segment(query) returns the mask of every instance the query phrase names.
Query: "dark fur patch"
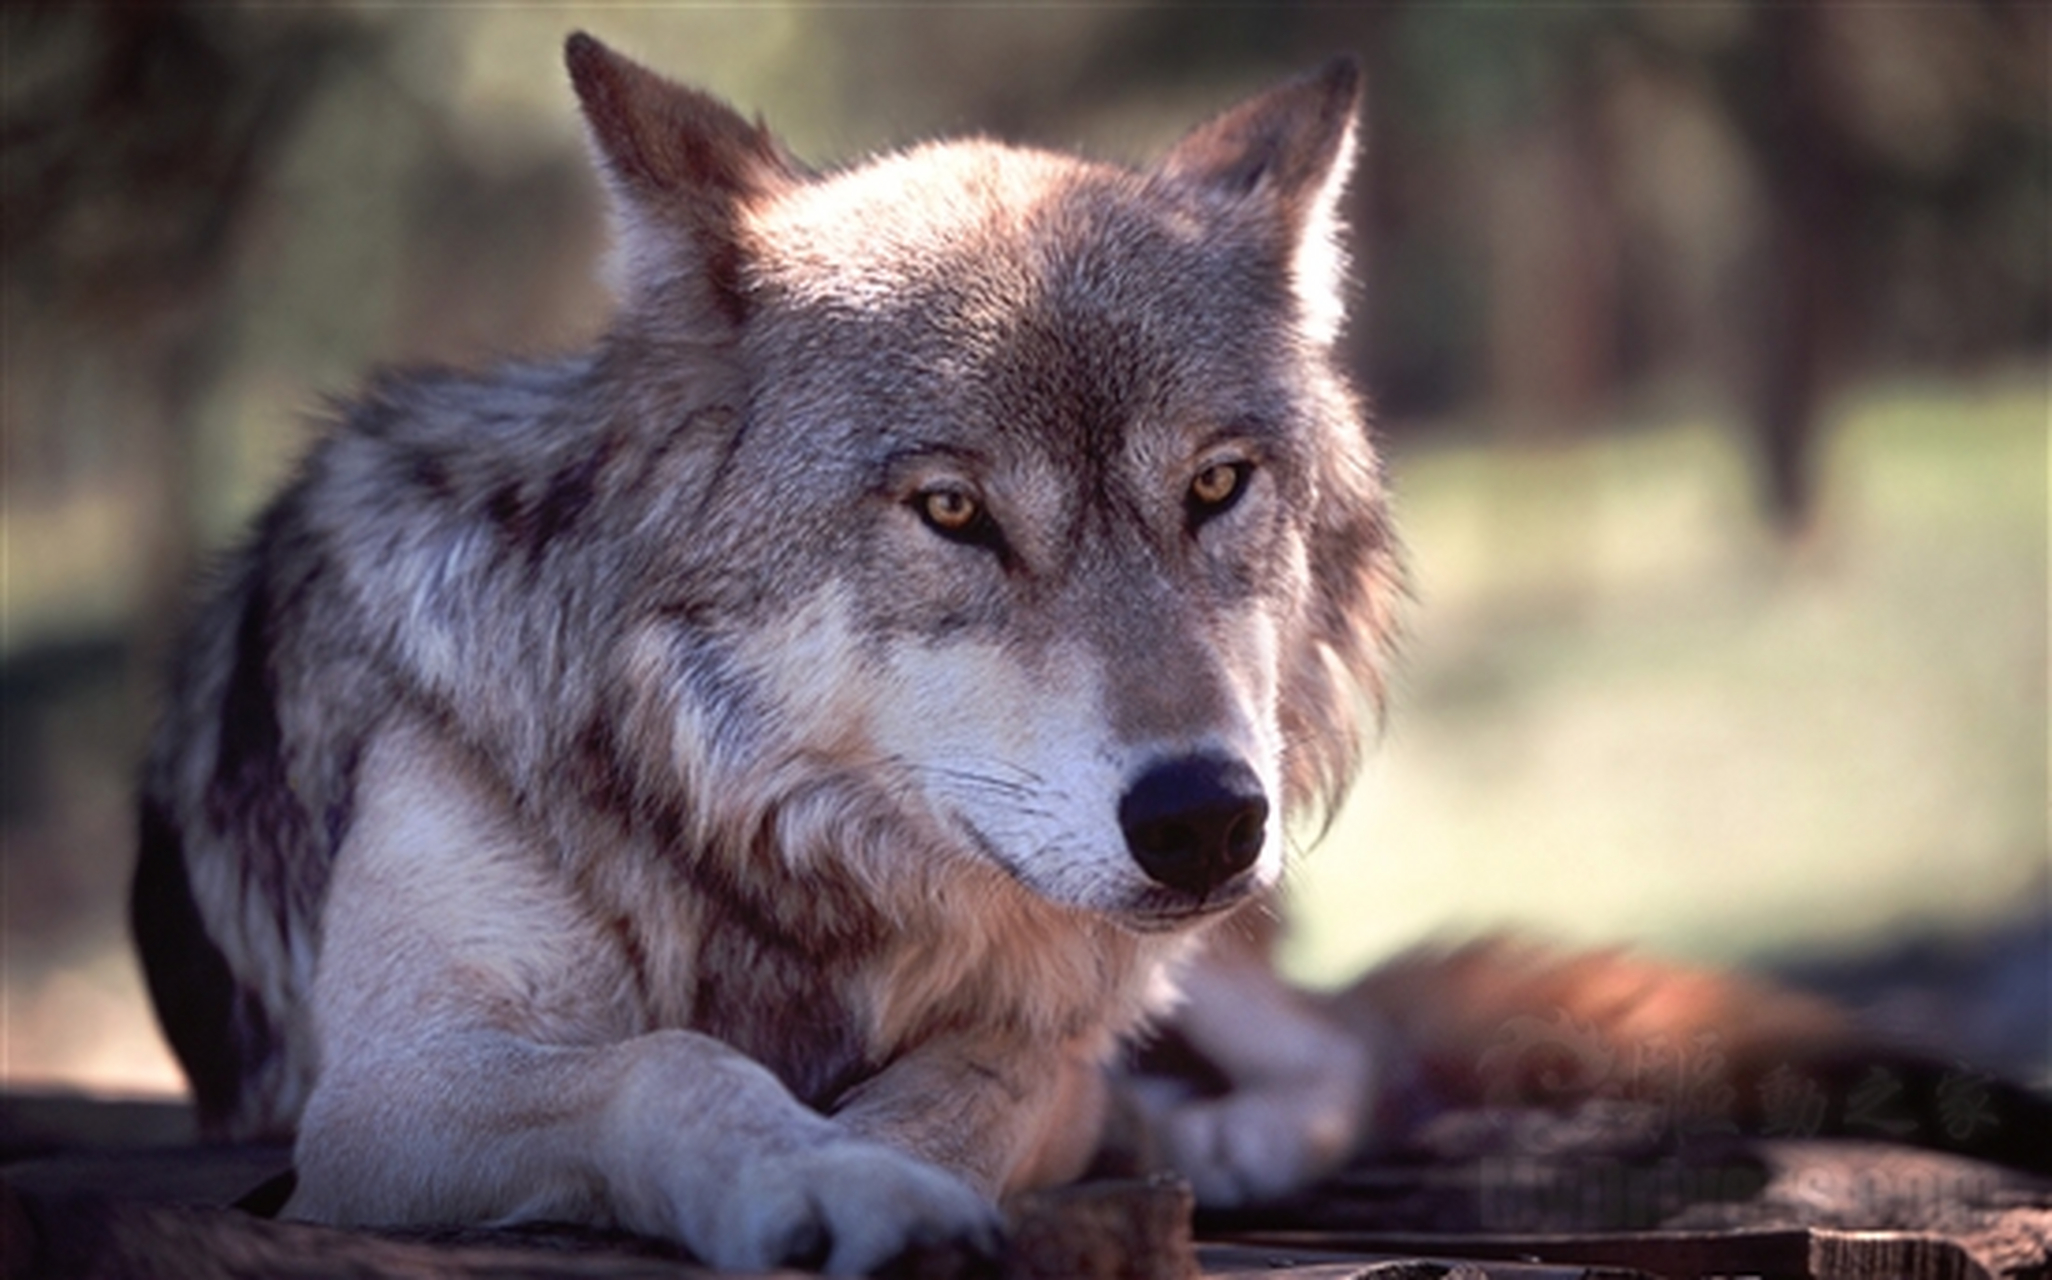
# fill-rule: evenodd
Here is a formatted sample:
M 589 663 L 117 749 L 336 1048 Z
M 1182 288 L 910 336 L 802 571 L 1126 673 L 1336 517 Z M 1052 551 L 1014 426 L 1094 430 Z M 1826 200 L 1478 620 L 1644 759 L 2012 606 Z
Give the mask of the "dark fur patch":
M 216 1131 L 233 1116 L 244 1076 L 273 1052 L 274 1035 L 253 994 L 237 986 L 225 957 L 209 936 L 194 899 L 177 828 L 158 802 L 145 798 L 140 809 L 140 854 L 132 887 L 130 922 L 162 1028 L 190 1081 L 202 1130 Z
M 816 955 L 802 947 L 781 945 L 775 934 L 732 918 L 721 920 L 700 942 L 698 970 L 700 976 L 693 999 L 693 1024 L 723 1040 L 772 1070 L 798 1099 L 816 1107 L 825 1105 L 875 1067 L 864 1060 L 861 1038 L 843 994 L 835 988 L 832 966 L 822 967 Z
M 510 482 L 491 492 L 486 505 L 487 514 L 521 550 L 530 564 L 537 562 L 556 539 L 568 530 L 595 503 L 600 472 L 618 448 L 611 438 L 605 438 L 599 445 L 551 475 L 538 496 L 530 498 L 518 482 Z
M 446 461 L 437 454 L 425 449 L 414 449 L 405 457 L 405 469 L 408 480 L 438 501 L 447 501 L 453 497 L 455 489 Z
M 245 812 L 244 801 L 263 800 L 286 789 L 282 757 L 282 739 L 270 666 L 268 589 L 260 577 L 253 582 L 237 624 L 233 661 L 221 706 L 215 767 L 209 798 L 221 818 Z
M 313 851 L 311 818 L 293 791 L 279 717 L 276 679 L 272 663 L 273 596 L 265 576 L 254 575 L 236 625 L 233 658 L 221 702 L 215 765 L 205 801 L 209 824 L 224 832 L 232 832 L 242 847 L 269 855 L 244 863 L 244 873 L 266 881 L 263 891 L 278 914 L 278 931 L 287 937 L 293 931 L 290 871 Z M 263 543 L 276 543 L 275 519 L 258 530 Z M 347 826 L 347 812 L 331 813 L 325 817 L 339 829 Z

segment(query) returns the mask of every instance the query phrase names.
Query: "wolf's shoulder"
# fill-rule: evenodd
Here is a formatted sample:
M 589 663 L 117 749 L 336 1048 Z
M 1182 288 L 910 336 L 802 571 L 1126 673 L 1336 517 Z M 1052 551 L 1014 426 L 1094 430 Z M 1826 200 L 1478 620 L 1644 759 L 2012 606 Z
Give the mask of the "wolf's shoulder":
M 387 371 L 374 376 L 355 396 L 332 405 L 327 426 L 305 459 L 299 482 L 283 500 L 340 552 L 387 558 L 424 539 L 478 539 L 516 557 L 536 554 L 574 516 L 588 506 L 597 469 L 620 459 L 633 414 L 594 374 L 594 358 L 588 354 L 552 360 L 507 362 L 480 371 L 440 368 Z
M 405 477 L 430 490 L 448 489 L 469 474 L 497 474 L 553 459 L 598 425 L 590 354 L 553 359 L 504 361 L 478 369 L 438 366 L 384 369 L 372 375 L 356 393 L 330 401 L 326 427 L 309 463 L 316 476 L 337 471 L 339 479 L 359 467 L 379 472 L 388 480 Z

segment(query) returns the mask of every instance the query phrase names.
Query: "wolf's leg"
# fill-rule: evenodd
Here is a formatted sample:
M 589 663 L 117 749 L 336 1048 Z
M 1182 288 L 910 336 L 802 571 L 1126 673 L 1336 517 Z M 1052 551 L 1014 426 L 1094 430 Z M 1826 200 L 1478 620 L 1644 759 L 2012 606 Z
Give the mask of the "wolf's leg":
M 1097 1147 L 1106 1112 L 1107 1088 L 1101 1057 L 1081 1044 L 1067 1047 L 955 1037 L 927 1043 L 852 1090 L 834 1110 L 834 1118 L 850 1130 L 948 1169 L 988 1196 L 1072 1180 L 1083 1173 Z
M 1191 1182 L 1201 1204 L 1224 1206 L 1274 1199 L 1297 1189 L 1340 1166 L 1363 1140 L 1376 1076 L 1368 1045 L 1327 1018 L 1282 981 L 1261 948 L 1232 935 L 1216 936 L 1185 975 L 1186 1000 L 1173 1017 L 1175 1028 L 1232 1086 L 1223 1097 L 1176 1101 L 1152 1108 L 1155 1136 L 1169 1162 Z
M 993 1239 L 996 1208 L 959 1179 L 805 1108 L 769 1071 L 715 1040 L 683 1030 L 647 1033 L 620 950 L 478 769 L 422 727 L 386 732 L 369 751 L 359 781 L 357 817 L 335 867 L 313 995 L 323 1066 L 301 1123 L 292 1216 L 347 1223 L 561 1219 L 616 1224 L 677 1238 L 718 1268 L 765 1269 L 793 1261 L 856 1273 L 929 1239 Z
M 964 1237 L 988 1247 L 996 1240 L 996 1214 L 990 1203 L 941 1170 L 859 1137 L 799 1104 L 767 1070 L 714 1040 L 688 1032 L 660 1032 L 596 1049 L 543 1046 L 507 1035 L 470 1032 L 440 1036 L 432 1043 L 353 1057 L 342 1071 L 323 1078 L 308 1109 L 296 1155 L 300 1180 L 288 1216 L 337 1223 L 586 1221 L 678 1239 L 723 1270 L 769 1270 L 783 1264 L 811 1263 L 837 1273 L 865 1272 L 914 1244 Z

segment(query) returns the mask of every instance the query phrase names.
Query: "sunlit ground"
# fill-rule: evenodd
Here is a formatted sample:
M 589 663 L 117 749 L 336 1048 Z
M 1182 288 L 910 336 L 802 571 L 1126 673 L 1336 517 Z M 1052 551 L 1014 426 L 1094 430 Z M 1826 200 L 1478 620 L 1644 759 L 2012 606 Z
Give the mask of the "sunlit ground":
M 1328 983 L 1392 950 L 1435 934 L 1511 923 L 1573 941 L 1633 941 L 1717 960 L 1869 939 L 1910 926 L 1969 927 L 2043 900 L 2047 891 L 2047 406 L 2042 372 L 1968 388 L 1886 387 L 1850 401 L 1830 440 L 1823 513 L 1814 534 L 1792 550 L 1766 538 L 1753 518 L 1742 460 L 1726 430 L 1686 421 L 1540 449 L 1431 447 L 1397 459 L 1402 516 L 1420 596 L 1387 734 L 1352 802 L 1296 878 L 1298 931 L 1287 958 L 1298 975 Z M 94 884 L 61 951 L 26 953 L 12 926 L 0 957 L 6 1083 L 134 1093 L 176 1089 L 178 1076 L 157 1040 L 120 929 L 119 881 Z M 120 843 L 128 828 L 119 762 L 68 786 L 85 812 L 76 838 Z M 33 891 L 10 849 L 6 892 Z M 37 901 L 21 896 L 8 908 L 13 921 Z
M 1533 451 L 1439 449 L 1399 459 L 1397 479 L 1420 599 L 1386 740 L 1330 836 L 1301 867 L 1292 968 L 1311 981 L 1335 982 L 1367 961 L 1426 936 L 1513 923 L 1568 940 L 1647 940 L 1669 951 L 1716 959 L 1873 941 L 1890 930 L 1959 928 L 2044 906 L 2047 893 L 2047 398 L 2042 372 L 1960 387 L 1885 387 L 1848 401 L 1829 444 L 1823 510 L 1814 534 L 1793 548 L 1774 545 L 1751 517 L 1743 459 L 1728 432 L 1686 423 Z

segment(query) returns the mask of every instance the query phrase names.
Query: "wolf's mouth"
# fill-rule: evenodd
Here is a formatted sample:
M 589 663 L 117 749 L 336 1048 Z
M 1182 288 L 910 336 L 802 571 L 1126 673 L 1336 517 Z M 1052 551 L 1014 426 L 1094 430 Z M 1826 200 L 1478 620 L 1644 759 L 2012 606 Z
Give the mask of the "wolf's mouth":
M 1056 905 L 1102 915 L 1120 927 L 1139 934 L 1166 934 L 1182 930 L 1241 906 L 1261 888 L 1259 873 L 1251 869 L 1203 893 L 1194 893 L 1154 884 L 1093 900 L 1082 900 L 1052 892 L 1021 863 L 967 817 L 957 812 L 951 814 L 955 826 L 981 856 L 1032 895 Z
M 1150 890 L 1144 892 L 1128 907 L 1111 913 L 1119 923 L 1135 932 L 1153 934 L 1175 932 L 1236 909 L 1255 896 L 1260 887 L 1257 874 L 1249 871 L 1199 897 L 1193 897 L 1172 891 Z

